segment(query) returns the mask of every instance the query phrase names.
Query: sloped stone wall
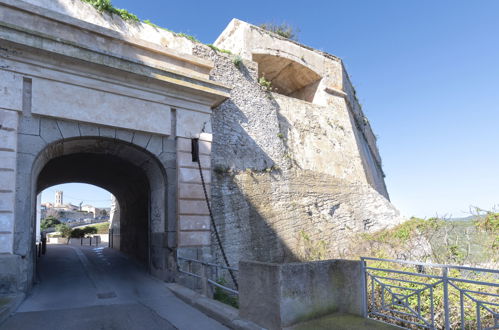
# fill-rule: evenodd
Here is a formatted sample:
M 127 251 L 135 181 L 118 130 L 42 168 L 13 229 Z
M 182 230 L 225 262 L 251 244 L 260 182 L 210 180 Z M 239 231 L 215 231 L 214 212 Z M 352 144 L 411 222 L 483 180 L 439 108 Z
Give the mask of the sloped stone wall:
M 199 44 L 193 54 L 213 60 L 215 65 L 211 78 L 228 85 L 232 90 L 230 99 L 214 109 L 212 121 L 213 131 L 212 160 L 212 207 L 224 247 L 231 263 L 235 265 L 241 259 L 275 262 L 345 257 L 351 252 L 350 239 L 359 232 L 370 232 L 394 225 L 401 221 L 398 210 L 383 196 L 369 184 L 366 178 L 355 133 L 355 125 L 352 121 L 345 102 L 339 98 L 335 105 L 325 107 L 265 91 L 258 83 L 258 70 L 256 62 L 246 61 L 240 67 L 233 63 L 233 55 L 221 54 Z M 222 261 L 216 241 L 212 236 L 213 255 Z

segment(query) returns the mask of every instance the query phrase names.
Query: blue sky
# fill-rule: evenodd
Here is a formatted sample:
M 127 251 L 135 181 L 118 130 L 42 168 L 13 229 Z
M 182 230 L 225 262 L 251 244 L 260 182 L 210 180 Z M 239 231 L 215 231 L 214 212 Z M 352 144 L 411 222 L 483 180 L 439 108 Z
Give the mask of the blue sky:
M 438 215 L 466 216 L 470 204 L 489 209 L 499 202 L 499 132 L 497 128 L 499 121 L 499 18 L 499 1 L 369 0 L 321 1 L 203 1 L 113 0 L 114 6 L 127 9 L 140 17 L 175 31 L 190 34 L 207 43 L 213 42 L 233 17 L 257 24 L 268 22 L 286 22 L 300 29 L 299 38 L 302 43 L 341 57 L 344 61 L 358 93 L 359 98 L 377 136 L 386 175 L 386 181 L 392 201 L 405 215 L 427 217 Z

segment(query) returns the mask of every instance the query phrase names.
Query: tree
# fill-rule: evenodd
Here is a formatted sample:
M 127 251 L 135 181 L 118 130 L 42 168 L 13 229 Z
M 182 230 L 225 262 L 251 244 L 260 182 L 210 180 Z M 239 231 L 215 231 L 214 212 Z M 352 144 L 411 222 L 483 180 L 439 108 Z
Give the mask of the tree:
M 96 234 L 97 232 L 97 228 L 93 226 L 88 226 L 83 228 L 83 231 L 85 235 L 89 235 Z
M 106 210 L 105 209 L 101 209 L 103 210 L 100 210 L 99 215 L 104 217 L 108 216 L 108 214 Z
M 58 219 L 53 216 L 49 216 L 47 217 L 41 221 L 41 229 L 44 230 L 54 227 L 59 224 L 61 224 L 61 223 Z
M 67 224 L 59 224 L 55 226 L 56 231 L 58 231 L 61 235 L 61 237 L 66 238 L 67 238 L 67 243 L 68 245 L 71 236 L 72 230 Z

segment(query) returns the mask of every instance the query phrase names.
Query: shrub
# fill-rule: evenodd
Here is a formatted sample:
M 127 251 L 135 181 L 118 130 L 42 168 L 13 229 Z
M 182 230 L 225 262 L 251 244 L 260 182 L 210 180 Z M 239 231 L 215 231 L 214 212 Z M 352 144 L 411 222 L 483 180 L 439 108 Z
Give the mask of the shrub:
M 61 222 L 56 218 L 52 216 L 49 216 L 41 221 L 41 229 L 44 230 L 54 227 L 59 224 L 61 224 Z
M 259 79 L 259 83 L 265 90 L 270 91 L 271 91 L 272 87 L 272 85 L 271 81 L 269 81 L 263 76 L 262 75 Z
M 112 15 L 115 14 L 119 16 L 123 19 L 127 21 L 131 21 L 138 22 L 140 21 L 138 17 L 135 15 L 129 12 L 125 9 L 116 8 L 112 5 L 111 0 L 81 0 L 90 4 L 99 11 L 102 12 L 106 12 Z
M 239 68 L 240 66 L 243 62 L 243 61 L 240 55 L 235 55 L 237 56 L 234 56 L 233 60 L 232 60 L 235 66 Z
M 69 243 L 69 240 L 71 236 L 72 229 L 66 224 L 57 224 L 55 228 L 56 231 L 60 232 L 61 237 L 66 238 L 67 238 L 67 243 Z
M 213 299 L 221 302 L 235 308 L 239 308 L 238 302 L 238 298 L 232 295 L 231 295 L 224 290 L 218 287 L 215 287 L 215 289 Z M 218 284 L 226 286 L 227 282 L 224 278 L 222 278 L 216 281 Z
M 259 27 L 265 30 L 269 31 L 285 38 L 293 40 L 298 41 L 298 37 L 297 35 L 299 31 L 299 29 L 297 29 L 286 23 L 277 24 L 273 23 L 264 23 L 260 25 L 259 26 Z

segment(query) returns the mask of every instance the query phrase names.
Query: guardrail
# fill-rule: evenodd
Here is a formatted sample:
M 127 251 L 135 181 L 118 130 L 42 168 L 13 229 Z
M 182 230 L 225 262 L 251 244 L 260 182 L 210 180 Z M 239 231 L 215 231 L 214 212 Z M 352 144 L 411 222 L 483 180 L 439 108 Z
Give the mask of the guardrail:
M 217 282 L 223 270 L 230 271 L 237 273 L 239 269 L 221 265 L 183 257 L 177 256 L 178 268 L 179 272 L 201 280 L 201 284 L 202 294 L 209 297 L 212 297 L 212 286 L 217 287 L 234 295 L 239 295 L 238 291 L 234 289 Z M 197 265 L 200 273 L 196 275 L 194 268 L 197 268 L 193 265 Z M 187 269 L 182 269 L 183 265 Z
M 432 264 L 408 261 L 362 257 L 362 262 L 365 281 L 364 299 L 367 317 L 402 327 L 415 329 L 499 329 L 499 270 L 449 265 Z

